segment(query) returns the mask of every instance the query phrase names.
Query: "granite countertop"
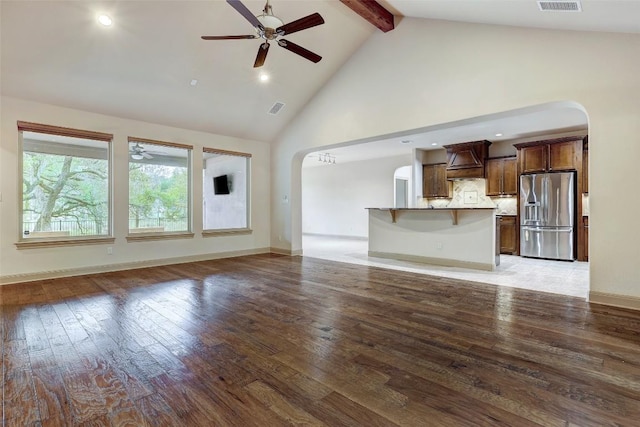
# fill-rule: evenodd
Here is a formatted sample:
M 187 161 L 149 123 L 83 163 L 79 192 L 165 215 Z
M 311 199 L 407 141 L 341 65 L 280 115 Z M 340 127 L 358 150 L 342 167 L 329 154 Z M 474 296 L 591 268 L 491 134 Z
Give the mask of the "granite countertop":
M 382 207 L 378 207 L 376 208 L 366 208 L 364 209 L 387 210 L 395 210 L 400 211 L 405 210 L 410 211 L 408 210 L 415 211 L 435 211 L 439 210 L 441 211 L 464 210 L 495 210 L 495 207 L 480 207 L 474 208 L 470 207 L 468 208 L 452 207 L 453 208 L 445 207 L 436 207 L 428 208 L 430 207 L 418 208 L 404 208 Z

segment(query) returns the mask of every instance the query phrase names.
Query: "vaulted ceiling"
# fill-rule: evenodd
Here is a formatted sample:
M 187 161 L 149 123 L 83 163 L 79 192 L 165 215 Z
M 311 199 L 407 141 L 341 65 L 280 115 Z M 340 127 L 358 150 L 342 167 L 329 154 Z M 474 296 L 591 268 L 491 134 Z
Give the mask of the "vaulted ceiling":
M 203 41 L 199 36 L 251 34 L 254 28 L 225 1 L 119 1 L 115 2 L 2 0 L 0 4 L 1 24 L 1 89 L 3 95 L 116 116 L 262 141 L 272 141 L 335 73 L 377 29 L 341 2 L 334 0 L 272 0 L 273 12 L 286 23 L 315 12 L 323 16 L 326 24 L 289 35 L 288 39 L 322 56 L 322 60 L 316 64 L 277 46 L 271 48 L 264 67 L 257 69 L 252 68 L 260 40 Z M 540 13 L 534 0 L 466 0 L 379 0 L 381 5 L 396 14 L 396 25 L 401 25 L 401 16 L 578 30 L 640 32 L 640 1 L 582 0 L 583 13 Z M 264 6 L 264 0 L 243 0 L 248 9 L 258 16 Z M 98 13 L 108 13 L 114 21 L 111 27 L 101 27 L 96 20 Z M 286 104 L 276 116 L 267 113 L 276 101 Z M 269 72 L 270 80 L 264 83 L 259 80 L 259 72 Z

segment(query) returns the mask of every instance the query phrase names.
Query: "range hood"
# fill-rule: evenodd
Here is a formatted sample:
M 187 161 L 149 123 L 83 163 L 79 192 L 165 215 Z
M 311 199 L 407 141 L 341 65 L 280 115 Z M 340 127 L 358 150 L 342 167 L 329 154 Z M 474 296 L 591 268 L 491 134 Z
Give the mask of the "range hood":
M 480 140 L 442 146 L 446 149 L 447 155 L 446 178 L 448 180 L 472 178 L 485 178 L 485 160 L 488 156 L 488 148 L 492 142 L 485 140 Z

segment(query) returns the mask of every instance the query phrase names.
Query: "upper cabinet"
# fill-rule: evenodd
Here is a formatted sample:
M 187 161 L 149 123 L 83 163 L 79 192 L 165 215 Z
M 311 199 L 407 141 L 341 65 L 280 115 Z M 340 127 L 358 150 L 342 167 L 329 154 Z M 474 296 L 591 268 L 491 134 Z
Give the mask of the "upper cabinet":
M 423 198 L 450 198 L 451 194 L 452 184 L 446 180 L 446 163 L 441 163 L 439 164 L 431 164 L 423 165 Z
M 446 179 L 471 178 L 485 178 L 485 160 L 488 156 L 488 148 L 491 142 L 486 140 L 482 140 L 442 146 L 446 149 L 447 154 Z
M 518 149 L 518 155 L 520 167 L 520 173 L 550 172 L 559 171 L 567 171 L 581 169 L 583 137 L 568 137 L 549 140 L 522 143 L 513 145 Z
M 517 157 L 504 157 L 498 158 L 487 159 L 485 167 L 486 169 L 486 194 L 489 196 L 495 196 L 516 195 L 518 183 L 517 172 Z

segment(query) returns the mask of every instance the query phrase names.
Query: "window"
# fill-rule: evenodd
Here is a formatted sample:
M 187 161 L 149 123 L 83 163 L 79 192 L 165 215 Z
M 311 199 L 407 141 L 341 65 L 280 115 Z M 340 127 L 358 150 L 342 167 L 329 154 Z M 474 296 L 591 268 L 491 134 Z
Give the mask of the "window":
M 20 235 L 19 243 L 49 241 L 76 241 L 111 236 L 110 145 L 113 135 L 101 133 L 18 121 L 18 129 L 20 138 L 21 160 L 20 166 L 22 190 L 20 208 Z
M 249 222 L 250 214 L 249 204 L 250 196 L 249 186 L 250 178 L 250 154 L 232 152 L 205 148 L 203 155 L 203 235 L 214 235 L 219 233 L 242 232 L 249 232 L 250 226 Z
M 129 142 L 129 236 L 162 235 L 169 237 L 182 237 L 191 232 L 191 214 L 190 209 L 191 201 L 190 180 L 191 146 L 130 137 Z

